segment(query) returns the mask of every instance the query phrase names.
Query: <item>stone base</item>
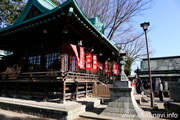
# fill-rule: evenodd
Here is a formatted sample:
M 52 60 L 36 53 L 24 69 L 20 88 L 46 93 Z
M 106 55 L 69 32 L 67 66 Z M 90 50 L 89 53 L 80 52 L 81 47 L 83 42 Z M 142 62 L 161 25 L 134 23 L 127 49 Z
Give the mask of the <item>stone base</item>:
M 130 87 L 130 81 L 114 81 L 113 86 L 116 87 L 124 87 L 122 88 L 126 87 Z
M 132 91 L 132 89 L 127 87 L 120 87 L 122 88 L 118 87 L 112 87 L 114 88 L 110 88 L 111 94 L 111 102 L 109 102 L 107 107 L 101 114 L 101 115 L 114 117 L 123 118 L 135 119 L 135 118 L 137 119 L 139 114 L 141 114 L 141 116 L 144 112 L 137 104 L 133 95 L 131 91 Z

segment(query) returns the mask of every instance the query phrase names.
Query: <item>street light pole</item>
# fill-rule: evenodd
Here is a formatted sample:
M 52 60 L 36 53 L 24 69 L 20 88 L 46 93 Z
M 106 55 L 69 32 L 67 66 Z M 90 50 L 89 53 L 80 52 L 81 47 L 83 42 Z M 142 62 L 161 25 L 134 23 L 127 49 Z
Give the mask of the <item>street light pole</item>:
M 147 52 L 148 62 L 149 76 L 151 88 L 151 97 L 150 95 L 151 99 L 151 107 L 154 107 L 154 97 L 152 83 L 151 71 L 150 64 L 149 50 L 148 44 L 147 33 L 147 29 L 150 24 L 149 22 L 145 22 L 141 24 L 141 26 L 143 29 L 145 33 L 146 43 Z

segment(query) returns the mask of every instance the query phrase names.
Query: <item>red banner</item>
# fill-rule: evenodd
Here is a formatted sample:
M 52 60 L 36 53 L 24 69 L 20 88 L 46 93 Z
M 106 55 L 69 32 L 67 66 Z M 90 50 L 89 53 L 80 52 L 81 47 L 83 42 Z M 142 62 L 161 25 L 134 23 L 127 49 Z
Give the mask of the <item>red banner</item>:
M 76 45 L 70 44 L 76 56 L 77 66 L 78 67 L 80 67 L 79 58 L 77 49 Z
M 102 70 L 103 70 L 103 63 L 99 62 L 97 62 L 97 66 Z
M 93 71 L 97 71 L 97 55 L 93 54 Z
M 109 73 L 111 76 L 111 62 L 109 62 Z
M 108 61 L 106 59 L 105 64 L 105 74 L 108 74 Z
M 114 70 L 114 74 L 117 75 L 117 63 L 115 61 L 113 65 Z
M 84 48 L 82 47 L 80 47 L 80 69 L 84 69 L 85 68 L 84 63 Z
M 86 70 L 91 70 L 91 66 L 92 68 L 91 63 L 91 53 L 90 52 L 86 52 Z

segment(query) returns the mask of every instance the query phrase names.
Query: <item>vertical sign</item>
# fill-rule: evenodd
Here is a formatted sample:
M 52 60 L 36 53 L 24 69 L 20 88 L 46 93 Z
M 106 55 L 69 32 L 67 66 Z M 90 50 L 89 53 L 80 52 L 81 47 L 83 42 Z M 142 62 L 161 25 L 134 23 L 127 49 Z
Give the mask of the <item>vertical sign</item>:
M 80 69 L 84 69 L 85 65 L 84 67 L 84 48 L 82 47 L 80 47 Z
M 97 71 L 97 55 L 93 54 L 93 71 Z
M 105 74 L 108 74 L 108 61 L 106 59 L 105 64 Z
M 78 53 L 76 45 L 70 44 L 76 56 L 77 66 L 78 67 L 80 67 L 80 65 Z
M 109 62 L 109 73 L 111 76 L 111 62 Z
M 92 53 L 88 52 L 86 54 L 86 70 L 91 70 L 91 54 Z
M 117 75 L 117 63 L 115 61 L 113 66 L 114 70 L 114 74 Z

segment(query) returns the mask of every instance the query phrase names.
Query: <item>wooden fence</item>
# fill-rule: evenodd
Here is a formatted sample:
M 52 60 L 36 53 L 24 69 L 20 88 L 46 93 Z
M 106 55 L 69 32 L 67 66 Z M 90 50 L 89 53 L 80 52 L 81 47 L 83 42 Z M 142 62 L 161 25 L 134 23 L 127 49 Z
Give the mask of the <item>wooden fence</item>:
M 98 84 L 99 85 L 96 84 L 94 85 L 93 86 L 93 95 L 92 93 L 93 96 L 104 97 L 110 97 L 110 92 L 109 88 L 113 87 L 113 84 L 104 84 L 106 85 Z

